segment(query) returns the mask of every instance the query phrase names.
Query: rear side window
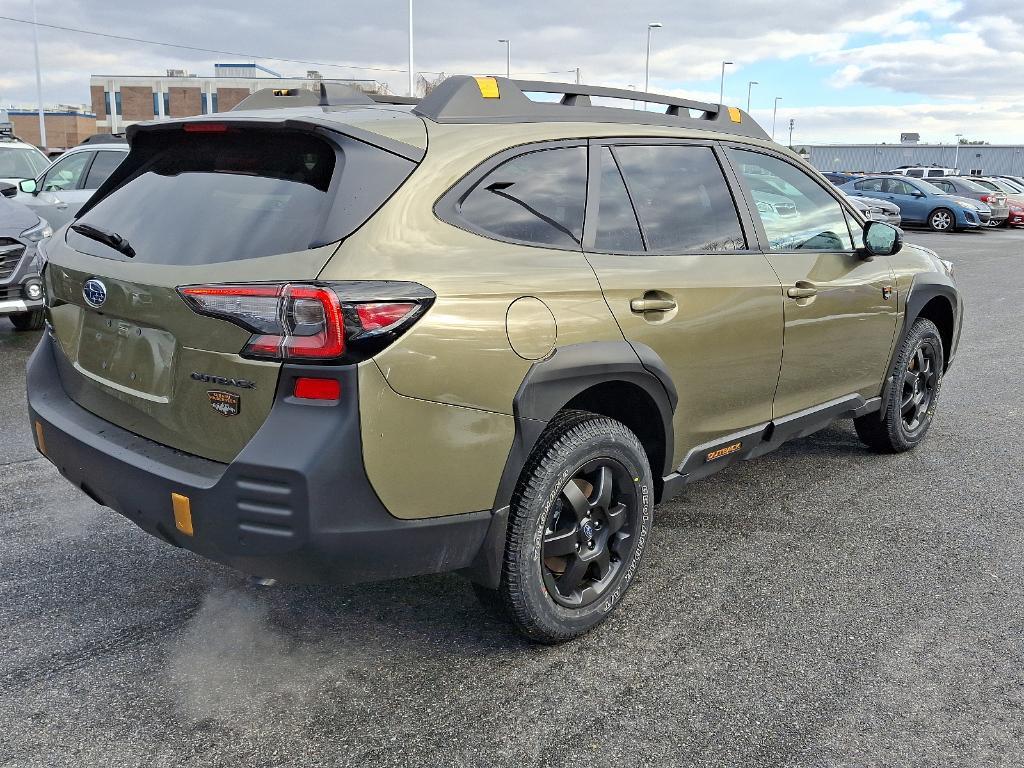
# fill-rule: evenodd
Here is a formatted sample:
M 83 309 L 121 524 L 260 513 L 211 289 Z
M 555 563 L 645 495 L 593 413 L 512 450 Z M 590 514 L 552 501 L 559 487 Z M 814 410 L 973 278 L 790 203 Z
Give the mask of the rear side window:
M 586 195 L 587 163 L 587 149 L 581 146 L 539 150 L 520 155 L 499 165 L 474 186 L 458 205 L 459 216 L 475 230 L 503 239 L 543 246 L 577 248 L 581 245 Z
M 90 168 L 83 188 L 89 190 L 97 189 L 110 175 L 113 171 L 126 157 L 126 153 L 109 151 L 101 151 L 96 153 L 96 156 Z
M 736 208 L 721 168 L 711 147 L 675 145 L 629 145 L 615 147 L 614 152 L 639 220 L 648 252 L 692 253 L 743 250 L 746 245 Z
M 263 257 L 300 251 L 340 240 L 356 229 L 399 187 L 415 166 L 413 162 L 338 134 L 338 147 L 317 135 L 301 132 L 230 128 L 225 132 L 156 131 L 137 135 L 125 167 L 117 169 L 116 177 L 129 174 L 103 197 L 89 204 L 78 221 L 126 237 L 138 256 L 133 260 L 146 263 L 196 265 Z M 70 230 L 67 242 L 77 250 L 111 258 L 123 258 L 118 252 Z
M 594 247 L 598 250 L 617 252 L 632 251 L 644 251 L 644 246 L 636 216 L 616 162 L 609 148 L 605 147 L 601 149 L 600 171 L 600 196 L 598 210 L 598 222 Z

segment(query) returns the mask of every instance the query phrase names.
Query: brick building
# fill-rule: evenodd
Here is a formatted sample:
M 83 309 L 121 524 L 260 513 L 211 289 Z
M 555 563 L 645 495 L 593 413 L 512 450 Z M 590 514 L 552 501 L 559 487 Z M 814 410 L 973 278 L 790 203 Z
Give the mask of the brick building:
M 97 119 L 95 114 L 69 109 L 43 110 L 47 139 L 47 149 L 52 151 L 65 149 L 76 146 L 88 137 L 97 132 Z M 38 111 L 12 109 L 7 111 L 15 135 L 22 140 L 37 146 L 41 146 L 38 116 Z
M 127 125 L 137 122 L 228 111 L 253 92 L 265 88 L 316 88 L 324 79 L 316 72 L 308 72 L 305 78 L 287 78 L 257 64 L 216 64 L 214 77 L 200 77 L 181 70 L 168 70 L 166 76 L 120 76 L 92 75 L 90 82 L 91 103 L 96 119 L 96 131 L 103 133 L 121 133 Z M 327 82 L 350 84 L 369 92 L 381 92 L 384 86 L 373 80 L 331 80 Z

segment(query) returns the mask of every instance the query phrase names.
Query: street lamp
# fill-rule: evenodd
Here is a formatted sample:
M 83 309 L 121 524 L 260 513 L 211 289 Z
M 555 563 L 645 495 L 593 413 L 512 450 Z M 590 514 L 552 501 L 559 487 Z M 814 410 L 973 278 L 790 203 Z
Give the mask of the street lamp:
M 46 130 L 42 97 L 41 78 L 41 73 L 39 56 L 38 35 L 38 25 L 35 0 L 32 1 L 33 22 L 33 30 L 34 52 L 38 108 L 38 115 L 40 134 L 40 144 L 45 152 L 47 144 Z
M 413 0 L 409 0 L 408 5 L 408 57 L 409 97 L 415 97 L 414 67 L 413 28 Z
M 956 173 L 958 170 L 958 160 L 960 144 L 960 141 L 963 135 L 964 134 L 958 133 L 955 136 L 957 140 L 956 142 L 955 153 L 953 168 Z
M 748 93 L 747 108 L 747 112 L 750 113 L 751 105 L 751 91 L 753 86 L 760 83 L 757 81 L 748 81 Z
M 782 97 L 775 97 L 774 103 L 773 114 L 772 128 L 771 137 L 773 141 L 775 138 L 776 120 L 777 114 L 778 102 L 782 100 Z
M 662 28 L 663 24 L 659 22 L 652 22 L 647 25 L 647 45 L 645 71 L 645 86 L 644 91 L 649 93 L 649 76 L 650 64 L 651 42 L 651 34 L 653 29 Z M 645 109 L 648 107 L 645 101 Z
M 725 69 L 727 65 L 731 65 L 734 63 L 730 61 L 723 61 L 721 68 L 720 93 L 719 104 L 722 104 L 724 100 L 724 89 Z
M 510 39 L 499 39 L 498 42 L 506 45 L 506 78 L 510 79 Z

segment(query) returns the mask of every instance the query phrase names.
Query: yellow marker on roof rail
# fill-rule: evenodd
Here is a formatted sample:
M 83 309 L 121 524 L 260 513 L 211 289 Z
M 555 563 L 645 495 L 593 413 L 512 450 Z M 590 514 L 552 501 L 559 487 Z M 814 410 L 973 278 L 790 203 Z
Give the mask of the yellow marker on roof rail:
M 479 88 L 482 98 L 500 98 L 499 88 L 495 77 L 474 77 Z
M 728 111 L 731 121 L 735 123 L 741 123 L 742 119 L 741 112 L 737 107 L 732 107 L 728 107 Z

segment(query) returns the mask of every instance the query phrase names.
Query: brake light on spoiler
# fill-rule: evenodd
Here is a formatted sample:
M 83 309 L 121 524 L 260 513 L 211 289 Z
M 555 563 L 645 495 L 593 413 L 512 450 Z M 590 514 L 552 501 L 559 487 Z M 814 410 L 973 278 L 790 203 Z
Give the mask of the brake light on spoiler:
M 178 287 L 178 292 L 193 311 L 199 314 L 226 320 L 253 333 L 240 353 L 243 357 L 294 362 L 354 362 L 376 354 L 408 330 L 430 305 L 436 296 L 417 283 L 352 281 L 336 283 L 216 284 Z

